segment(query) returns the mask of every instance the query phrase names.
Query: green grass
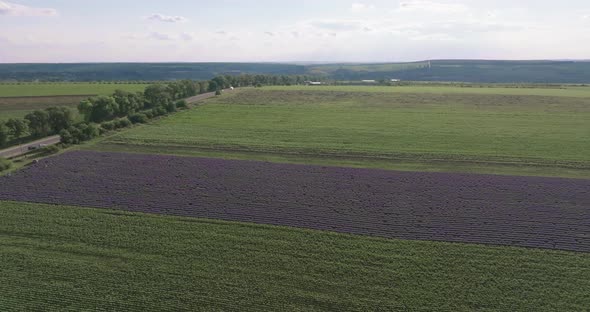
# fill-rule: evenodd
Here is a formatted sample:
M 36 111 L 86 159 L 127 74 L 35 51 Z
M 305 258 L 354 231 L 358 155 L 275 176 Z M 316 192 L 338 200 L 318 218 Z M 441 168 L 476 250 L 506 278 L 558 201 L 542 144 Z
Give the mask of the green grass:
M 325 91 L 353 92 L 402 93 L 423 93 L 446 94 L 507 95 L 536 96 L 584 97 L 590 98 L 590 87 L 570 86 L 557 87 L 553 88 L 549 87 L 545 88 L 521 88 L 489 85 L 488 87 L 470 87 L 419 84 L 408 86 L 270 86 L 262 88 L 268 90 L 293 91 L 308 91 L 313 88 L 318 90 Z
M 442 311 L 582 311 L 590 305 L 587 291 L 590 287 L 590 254 L 518 248 L 430 242 L 391 240 L 290 228 L 127 213 L 114 211 L 8 202 L 0 202 L 0 310 L 13 311 L 39 310 L 72 311 L 92 310 L 195 311 L 239 310 L 244 311 L 329 310 L 338 311 L 415 310 Z
M 21 83 L 19 84 L 0 84 L 0 97 L 13 97 L 36 96 L 47 96 L 70 95 L 108 95 L 119 89 L 132 92 L 143 91 L 148 84 L 132 84 L 120 83 L 122 84 L 108 83 L 103 84 L 101 83 Z
M 203 156 L 321 163 L 333 165 L 348 165 L 407 170 L 453 171 L 579 177 L 590 178 L 590 98 L 469 94 L 397 93 L 323 91 L 325 89 L 306 89 L 307 91 L 247 90 L 209 100 L 205 105 L 106 139 L 90 148 L 107 150 L 144 151 Z

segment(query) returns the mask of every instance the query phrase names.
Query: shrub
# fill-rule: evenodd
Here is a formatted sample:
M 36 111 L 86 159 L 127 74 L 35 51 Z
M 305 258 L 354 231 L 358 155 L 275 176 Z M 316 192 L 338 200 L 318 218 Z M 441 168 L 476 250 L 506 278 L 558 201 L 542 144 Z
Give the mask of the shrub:
M 116 128 L 124 128 L 128 127 L 132 125 L 132 122 L 126 117 L 124 117 L 117 120 L 116 121 Z
M 177 110 L 177 108 L 176 103 L 172 102 L 169 102 L 171 103 L 167 104 L 165 108 L 168 113 L 176 112 Z
M 64 129 L 62 130 L 61 130 L 59 134 L 61 138 L 61 143 L 68 144 L 75 144 L 73 135 L 71 134 L 69 130 Z
M 12 164 L 9 160 L 0 157 L 0 172 L 4 171 L 10 168 Z
M 148 120 L 148 118 L 146 114 L 140 113 L 136 113 L 129 116 L 129 120 L 134 124 L 141 123 L 146 123 Z
M 151 110 L 147 111 L 144 112 L 144 113 L 148 119 L 152 119 L 154 116 L 153 111 Z
M 167 114 L 167 110 L 165 108 L 161 107 L 157 107 L 152 109 L 152 113 L 154 117 L 165 115 Z
M 110 121 L 108 122 L 104 122 L 101 124 L 101 128 L 106 130 L 108 131 L 112 131 L 112 130 L 116 129 L 117 126 L 115 122 L 114 121 Z
M 183 109 L 188 108 L 188 102 L 187 104 L 186 100 L 181 100 L 176 102 L 176 107 L 180 109 Z
M 222 94 L 221 90 L 217 90 L 215 93 L 216 96 L 218 96 Z

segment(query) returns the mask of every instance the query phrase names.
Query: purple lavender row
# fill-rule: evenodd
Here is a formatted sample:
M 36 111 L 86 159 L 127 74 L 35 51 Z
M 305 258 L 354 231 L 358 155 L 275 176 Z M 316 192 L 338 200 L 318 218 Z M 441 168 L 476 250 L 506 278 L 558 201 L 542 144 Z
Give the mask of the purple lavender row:
M 0 177 L 0 200 L 10 200 L 118 209 L 131 211 L 289 226 L 393 238 L 506 245 L 590 252 L 590 180 L 441 173 L 425 173 L 268 163 L 262 162 L 131 154 L 75 151 L 47 159 L 10 176 Z

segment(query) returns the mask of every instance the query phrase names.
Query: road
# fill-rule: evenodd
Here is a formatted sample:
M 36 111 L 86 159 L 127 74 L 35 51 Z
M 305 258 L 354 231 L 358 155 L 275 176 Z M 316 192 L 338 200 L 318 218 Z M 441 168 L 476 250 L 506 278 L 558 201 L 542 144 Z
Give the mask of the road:
M 52 137 L 47 137 L 36 141 L 2 150 L 0 150 L 0 157 L 6 158 L 10 158 L 22 155 L 30 151 L 27 149 L 31 146 L 37 146 L 42 144 L 45 145 L 52 145 L 56 144 L 60 142 L 60 136 L 50 136 Z

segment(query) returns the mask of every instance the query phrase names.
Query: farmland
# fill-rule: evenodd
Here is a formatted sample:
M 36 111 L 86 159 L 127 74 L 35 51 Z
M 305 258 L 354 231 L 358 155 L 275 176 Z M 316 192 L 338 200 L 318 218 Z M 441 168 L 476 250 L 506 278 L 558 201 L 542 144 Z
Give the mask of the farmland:
M 491 247 L 477 245 L 394 240 L 289 228 L 174 217 L 165 217 L 117 211 L 0 201 L 0 260 L 0 310 L 170 310 L 238 310 L 261 311 L 292 310 L 337 310 L 341 311 L 414 309 L 448 311 L 501 310 L 580 311 L 590 305 L 586 290 L 590 288 L 589 254 L 519 248 Z
M 274 311 L 328 310 L 349 311 L 398 310 L 487 311 L 507 310 L 578 311 L 590 306 L 587 294 L 590 284 L 590 94 L 587 87 L 514 88 L 507 86 L 412 85 L 400 87 L 284 86 L 240 89 L 203 101 L 189 109 L 99 138 L 0 177 L 0 310 L 221 310 Z
M 119 153 L 71 152 L 43 161 L 8 177 L 0 177 L 0 183 L 5 187 L 0 192 L 0 200 L 11 200 L 119 209 L 141 212 L 290 226 L 392 238 L 449 241 L 559 249 L 590 252 L 590 241 L 583 239 L 590 235 L 590 212 L 586 211 L 590 204 L 590 180 L 512 177 L 439 173 L 421 173 L 295 165 L 149 155 L 131 155 Z
M 115 90 L 119 89 L 132 92 L 139 91 L 143 91 L 148 84 L 120 83 L 27 83 L 9 84 L 5 83 L 0 85 L 0 97 L 21 97 L 44 96 L 86 95 L 107 95 L 112 94 Z
M 112 151 L 133 151 L 248 159 L 407 170 L 467 172 L 575 177 L 590 177 L 590 97 L 579 97 L 581 91 L 573 90 L 573 96 L 524 95 L 502 94 L 503 89 L 482 89 L 480 94 L 473 94 L 474 89 L 467 89 L 469 93 L 462 94 L 453 89 L 437 88 L 437 93 L 372 92 L 373 87 L 343 91 L 341 87 L 314 88 L 294 87 L 282 87 L 259 90 L 245 90 L 210 100 L 197 109 L 181 113 L 157 123 L 135 129 L 110 138 L 91 148 Z M 541 89 L 509 90 L 521 92 L 562 92 Z M 491 90 L 497 91 L 501 94 L 485 94 Z
M 12 118 L 22 118 L 28 113 L 34 110 L 58 106 L 76 107 L 81 100 L 96 95 L 107 95 L 112 93 L 117 89 L 135 92 L 136 91 L 142 91 L 148 85 L 142 84 L 110 84 L 88 83 L 20 83 L 18 84 L 0 84 L 0 121 Z

